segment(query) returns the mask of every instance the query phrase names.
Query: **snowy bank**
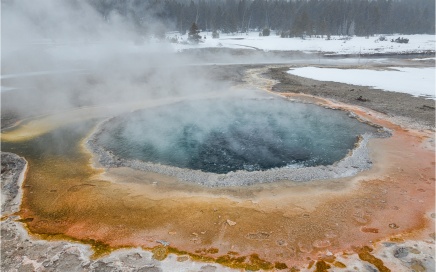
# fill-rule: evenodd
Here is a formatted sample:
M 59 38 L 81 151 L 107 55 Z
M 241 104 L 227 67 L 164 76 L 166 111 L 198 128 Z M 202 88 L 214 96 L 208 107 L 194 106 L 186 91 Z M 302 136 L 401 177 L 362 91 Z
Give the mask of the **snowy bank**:
M 174 48 L 179 51 L 194 48 L 211 48 L 218 47 L 246 49 L 269 51 L 275 50 L 280 51 L 295 51 L 318 52 L 335 55 L 364 54 L 364 55 L 381 54 L 397 54 L 420 53 L 435 52 L 435 35 L 385 35 L 386 41 L 380 41 L 379 36 L 369 37 L 345 37 L 333 36 L 328 41 L 325 36 L 316 38 L 315 37 L 302 39 L 300 38 L 283 38 L 273 34 L 269 36 L 259 36 L 258 32 L 231 34 L 225 34 L 221 33 L 219 39 L 213 39 L 210 32 L 201 32 L 202 42 L 198 44 L 183 44 L 187 39 L 187 35 L 182 36 L 176 33 L 169 34 L 168 38 L 177 37 L 179 43 L 174 43 Z M 399 37 L 408 38 L 409 42 L 405 44 L 392 42 L 390 41 Z
M 291 69 L 288 73 L 299 76 L 322 81 L 330 81 L 364 86 L 368 86 L 389 91 L 407 93 L 416 96 L 423 96 L 435 99 L 435 67 L 425 68 L 390 68 L 393 70 L 379 70 L 357 69 L 344 69 L 328 68 L 306 67 Z

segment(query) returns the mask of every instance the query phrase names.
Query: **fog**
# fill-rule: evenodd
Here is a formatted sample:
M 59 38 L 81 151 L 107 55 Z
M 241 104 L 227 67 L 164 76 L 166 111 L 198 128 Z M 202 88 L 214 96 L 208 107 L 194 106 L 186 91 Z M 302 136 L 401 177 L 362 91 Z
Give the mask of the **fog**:
M 2 121 L 10 115 L 24 117 L 55 112 L 78 107 L 135 101 L 135 102 L 167 97 L 186 96 L 226 89 L 228 85 L 207 79 L 203 69 L 196 69 L 190 65 L 196 62 L 195 58 L 175 53 L 168 42 L 159 40 L 137 28 L 128 18 L 113 12 L 104 17 L 96 11 L 84 1 L 76 0 L 43 0 L 39 1 L 29 0 L 18 0 L 14 1 L 2 1 L 2 45 L 1 49 Z M 157 21 L 155 25 L 151 24 L 147 25 L 148 29 L 163 27 Z
M 144 122 L 132 122 L 122 133 L 124 138 L 145 146 L 144 135 L 154 144 L 172 156 L 179 148 L 171 148 L 168 138 L 158 136 L 181 132 L 176 141 L 181 141 L 184 130 L 188 127 L 196 142 L 208 142 L 201 137 L 223 138 L 216 147 L 226 144 L 235 150 L 238 163 L 244 165 L 240 158 L 270 158 L 275 161 L 276 151 L 282 148 L 264 116 L 270 115 L 268 107 L 240 109 L 243 103 L 219 103 L 219 110 L 211 111 L 212 104 L 216 108 L 215 99 L 230 96 L 234 98 L 265 98 L 268 94 L 231 88 L 242 79 L 243 70 L 238 66 L 226 67 L 205 64 L 211 58 L 225 63 L 242 61 L 261 62 L 278 60 L 261 53 L 256 55 L 236 55 L 230 51 L 202 50 L 177 53 L 168 42 L 160 40 L 138 28 L 127 17 L 112 13 L 104 17 L 84 1 L 76 0 L 51 1 L 15 0 L 2 2 L 2 72 L 2 129 L 20 119 L 49 114 L 57 118 L 46 118 L 47 122 L 60 122 L 65 125 L 72 120 L 81 121 L 97 118 L 111 117 L 145 107 L 153 110 L 154 106 L 165 105 L 175 112 L 177 107 L 171 108 L 173 103 L 187 99 L 191 100 L 206 99 L 204 103 L 197 103 L 195 108 L 181 109 L 171 115 L 176 117 L 171 120 L 156 117 L 157 122 L 148 122 L 144 128 Z M 292 119 L 292 123 L 286 122 L 281 126 L 303 131 L 303 135 L 309 135 L 306 126 L 308 118 L 292 114 L 276 121 Z M 303 152 L 299 146 L 286 154 L 285 164 L 309 156 L 316 148 Z M 238 150 L 251 150 L 245 146 L 253 141 L 238 143 L 238 138 L 250 139 L 252 134 L 259 136 L 259 148 L 248 151 L 242 156 Z M 244 115 L 246 110 L 259 121 L 245 128 L 251 117 L 240 118 L 243 124 L 233 124 L 233 116 Z M 237 133 L 230 129 L 220 129 L 222 123 L 230 122 L 229 127 L 236 126 Z M 160 23 L 146 25 L 148 29 L 162 29 Z M 323 123 L 336 122 L 333 113 Z M 180 161 L 192 154 L 182 151 Z M 68 114 L 79 107 L 81 114 Z M 213 131 L 226 132 L 230 135 L 218 135 Z M 65 135 L 59 133 L 60 143 Z M 193 161 L 206 161 L 206 157 Z M 97 108 L 97 113 L 87 110 Z M 264 145 L 275 151 L 265 150 Z M 318 134 L 317 125 L 312 127 Z M 257 170 L 257 165 L 248 167 Z
M 344 111 L 335 111 L 308 104 L 290 102 L 283 99 L 252 99 L 231 97 L 231 99 L 196 100 L 137 111 L 112 119 L 100 127 L 99 139 L 93 143 L 99 145 L 119 158 L 145 161 L 221 174 L 239 170 L 246 170 L 250 171 L 284 167 L 302 167 L 322 165 L 330 165 L 342 159 L 354 146 L 357 136 L 370 131 L 374 132 L 371 127 L 347 116 Z

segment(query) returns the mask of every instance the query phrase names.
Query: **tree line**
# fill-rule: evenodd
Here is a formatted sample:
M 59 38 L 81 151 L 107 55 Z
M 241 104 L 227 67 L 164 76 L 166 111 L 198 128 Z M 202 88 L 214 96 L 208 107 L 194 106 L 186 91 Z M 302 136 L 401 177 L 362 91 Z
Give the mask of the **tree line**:
M 404 34 L 435 34 L 435 0 L 429 0 L 199 0 L 195 1 L 171 0 L 89 0 L 91 5 L 95 7 L 105 18 L 109 18 L 111 13 L 115 12 L 134 22 L 139 31 L 148 32 L 177 31 L 184 33 L 195 23 L 202 31 L 220 31 L 226 33 L 246 32 L 250 30 L 258 30 L 269 29 L 274 30 L 283 37 L 309 35 L 353 35 L 364 36 L 399 33 Z

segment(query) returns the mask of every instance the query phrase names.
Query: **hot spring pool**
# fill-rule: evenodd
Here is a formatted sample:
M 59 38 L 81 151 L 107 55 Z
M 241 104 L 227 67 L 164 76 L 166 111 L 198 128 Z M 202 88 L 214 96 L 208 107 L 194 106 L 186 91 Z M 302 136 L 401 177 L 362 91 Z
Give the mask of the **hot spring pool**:
M 149 108 L 116 117 L 104 123 L 100 129 L 98 136 L 94 138 L 94 143 L 119 158 L 200 171 L 209 173 L 224 174 L 237 170 L 254 171 L 282 168 L 289 169 L 330 165 L 344 158 L 355 145 L 360 134 L 375 132 L 374 128 L 351 117 L 344 111 L 327 109 L 316 105 L 290 102 L 281 98 L 267 99 L 251 99 L 234 98 L 226 99 L 185 101 L 164 106 Z

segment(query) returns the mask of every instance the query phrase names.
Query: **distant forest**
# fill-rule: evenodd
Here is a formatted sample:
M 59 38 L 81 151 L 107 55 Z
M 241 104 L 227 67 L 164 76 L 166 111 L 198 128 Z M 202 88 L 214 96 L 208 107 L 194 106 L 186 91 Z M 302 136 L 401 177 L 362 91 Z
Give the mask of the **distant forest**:
M 260 31 L 266 28 L 273 30 L 284 37 L 320 35 L 349 35 L 368 36 L 378 34 L 435 34 L 435 0 L 429 0 L 268 0 L 202 0 L 194 1 L 172 0 L 89 0 L 90 4 L 105 18 L 109 18 L 115 12 L 135 23 L 139 31 L 150 32 L 179 31 L 184 34 L 194 22 L 204 31 L 219 31 L 227 33 L 245 32 L 249 30 L 255 30 Z

